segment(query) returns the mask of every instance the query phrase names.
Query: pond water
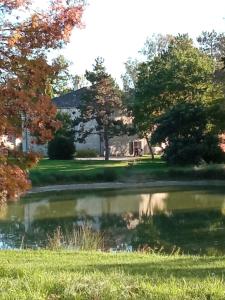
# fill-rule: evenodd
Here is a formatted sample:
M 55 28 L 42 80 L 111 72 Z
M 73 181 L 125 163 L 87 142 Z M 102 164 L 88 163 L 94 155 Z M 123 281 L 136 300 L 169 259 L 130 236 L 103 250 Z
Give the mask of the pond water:
M 183 253 L 206 254 L 220 254 L 225 253 L 225 188 L 209 188 L 191 188 L 168 188 L 107 191 L 82 192 L 74 191 L 37 194 L 31 194 L 17 202 L 6 205 L 0 207 L 0 248 L 33 248 L 46 247 L 51 236 L 60 225 L 62 233 L 68 233 L 81 226 L 87 226 L 104 235 L 104 246 L 106 250 L 124 247 L 124 245 L 129 245 L 128 249 L 154 249 L 171 253 L 175 249 L 180 249 Z

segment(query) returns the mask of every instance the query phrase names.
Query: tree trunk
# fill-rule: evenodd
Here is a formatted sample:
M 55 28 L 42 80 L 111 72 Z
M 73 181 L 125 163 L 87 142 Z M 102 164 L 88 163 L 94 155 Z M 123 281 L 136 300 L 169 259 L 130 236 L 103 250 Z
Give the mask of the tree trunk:
M 105 148 L 104 155 L 106 161 L 110 160 L 109 159 L 109 153 L 110 155 L 109 150 L 109 140 L 107 132 L 107 130 L 104 130 L 104 144 Z
M 152 147 L 147 136 L 145 136 L 146 141 L 148 145 L 152 160 L 154 160 L 154 155 Z

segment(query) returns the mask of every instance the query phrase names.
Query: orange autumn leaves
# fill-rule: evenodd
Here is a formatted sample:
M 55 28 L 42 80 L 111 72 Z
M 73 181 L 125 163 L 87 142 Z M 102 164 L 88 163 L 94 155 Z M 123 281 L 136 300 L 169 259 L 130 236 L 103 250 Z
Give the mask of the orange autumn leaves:
M 57 63 L 51 64 L 47 58 L 47 52 L 52 49 L 58 49 L 68 42 L 73 28 L 82 26 L 81 19 L 83 11 L 83 6 L 76 4 L 69 4 L 70 1 L 62 0 L 57 0 L 50 2 L 49 6 L 46 10 L 32 11 L 31 1 L 23 0 L 0 0 L 0 12 L 3 17 L 0 18 L 0 133 L 0 199 L 11 199 L 25 191 L 29 186 L 26 170 L 32 165 L 28 163 L 32 154 L 24 154 L 20 152 L 6 151 L 6 146 L 1 140 L 1 136 L 21 137 L 22 132 L 22 128 L 27 128 L 36 139 L 37 143 L 44 143 L 52 138 L 54 131 L 58 129 L 60 125 L 55 119 L 56 110 L 51 101 L 50 95 L 51 83 L 60 71 L 60 67 Z M 18 18 L 9 17 L 12 11 L 16 15 L 17 8 L 23 8 L 26 12 L 26 17 Z M 35 155 L 32 162 L 36 163 Z
M 46 49 L 60 47 L 62 46 L 64 42 L 68 42 L 71 34 L 72 29 L 76 26 L 81 28 L 81 19 L 83 12 L 83 7 L 80 5 L 73 7 L 66 7 L 62 4 L 64 1 L 53 1 L 49 8 L 50 13 L 34 13 L 31 18 L 25 21 L 16 28 L 17 29 L 12 31 L 10 36 L 8 42 L 11 47 L 16 46 L 23 54 L 27 54 L 31 53 L 35 49 L 40 49 L 40 46 Z M 57 2 L 58 5 L 54 4 Z
M 27 176 L 26 172 L 17 166 L 15 165 L 5 164 L 7 165 L 1 166 L 0 164 L 0 205 L 5 202 L 9 200 L 14 200 L 18 198 L 18 196 L 20 196 L 23 191 L 25 191 L 30 188 L 30 185 L 28 179 L 27 181 Z

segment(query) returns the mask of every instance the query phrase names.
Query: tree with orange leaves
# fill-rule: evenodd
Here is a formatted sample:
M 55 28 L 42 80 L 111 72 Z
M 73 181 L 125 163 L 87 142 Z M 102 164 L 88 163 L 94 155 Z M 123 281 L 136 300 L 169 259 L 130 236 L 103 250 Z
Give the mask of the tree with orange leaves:
M 56 110 L 51 101 L 49 94 L 51 82 L 57 75 L 60 70 L 60 65 L 56 64 L 51 64 L 47 58 L 47 52 L 51 49 L 58 49 L 68 42 L 73 28 L 81 26 L 81 20 L 84 4 L 65 0 L 58 0 L 50 1 L 48 7 L 44 10 L 33 10 L 32 0 L 0 0 L 0 201 L 12 199 L 16 197 L 28 189 L 30 185 L 27 176 L 26 170 L 37 162 L 37 156 L 32 153 L 25 154 L 17 150 L 8 150 L 1 137 L 8 136 L 15 138 L 21 136 L 22 127 L 27 128 L 36 139 L 37 143 L 44 143 L 51 139 L 55 130 L 59 128 L 59 123 L 55 120 Z

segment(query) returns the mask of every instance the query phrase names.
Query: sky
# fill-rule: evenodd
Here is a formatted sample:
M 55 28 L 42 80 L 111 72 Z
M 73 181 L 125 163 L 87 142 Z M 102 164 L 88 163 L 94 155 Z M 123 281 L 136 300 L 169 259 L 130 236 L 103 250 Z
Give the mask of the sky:
M 74 64 L 71 69 L 74 74 L 83 75 L 86 69 L 90 70 L 96 57 L 100 56 L 104 58 L 107 70 L 118 81 L 120 81 L 121 74 L 124 73 L 124 64 L 130 56 L 133 58 L 138 57 L 138 51 L 143 48 L 146 38 L 154 33 L 170 34 L 187 33 L 192 37 L 196 37 L 204 30 L 210 31 L 214 29 L 219 32 L 225 32 L 225 0 L 88 0 L 89 3 L 85 10 L 83 21 L 85 25 L 85 29 L 75 29 L 72 35 L 70 44 L 63 50 L 63 54 Z

